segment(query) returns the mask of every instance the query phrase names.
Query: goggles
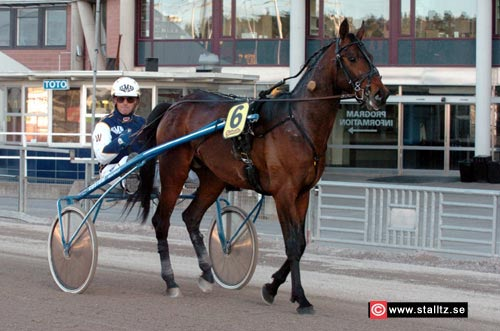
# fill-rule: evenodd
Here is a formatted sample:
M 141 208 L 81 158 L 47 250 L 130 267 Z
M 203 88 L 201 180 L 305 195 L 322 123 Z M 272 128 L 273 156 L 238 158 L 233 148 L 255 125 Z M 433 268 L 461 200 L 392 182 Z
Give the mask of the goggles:
M 135 103 L 138 98 L 136 97 L 126 97 L 118 96 L 120 97 L 116 97 L 116 99 L 117 103 L 121 103 L 125 102 L 126 99 L 127 103 Z

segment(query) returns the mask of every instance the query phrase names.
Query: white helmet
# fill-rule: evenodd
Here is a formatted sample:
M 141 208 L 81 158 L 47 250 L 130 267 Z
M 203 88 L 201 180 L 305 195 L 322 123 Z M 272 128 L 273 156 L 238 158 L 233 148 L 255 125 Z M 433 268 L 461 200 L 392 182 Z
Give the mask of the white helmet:
M 140 95 L 140 88 L 138 84 L 134 79 L 127 77 L 121 77 L 114 82 L 111 91 L 111 96 L 137 97 L 141 96 Z

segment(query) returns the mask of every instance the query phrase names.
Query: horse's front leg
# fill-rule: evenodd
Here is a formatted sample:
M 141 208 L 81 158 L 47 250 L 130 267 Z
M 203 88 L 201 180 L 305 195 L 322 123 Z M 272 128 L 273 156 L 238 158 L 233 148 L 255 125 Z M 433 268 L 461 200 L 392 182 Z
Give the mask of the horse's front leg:
M 273 281 L 264 285 L 261 292 L 261 295 L 264 302 L 270 305 L 274 303 L 274 299 L 277 294 L 279 287 L 285 282 L 288 275 L 290 271 L 290 262 L 288 258 L 278 271 L 272 275 Z
M 314 309 L 312 305 L 305 296 L 300 277 L 300 260 L 305 250 L 305 234 L 302 228 L 292 227 L 288 236 L 285 236 L 285 246 L 287 259 L 280 269 L 272 275 L 273 281 L 264 285 L 261 292 L 263 300 L 268 304 L 272 304 L 279 288 L 286 280 L 287 276 L 291 271 L 292 285 L 292 291 L 290 301 L 300 303 L 296 311 L 300 314 L 310 314 L 314 313 Z
M 305 234 L 305 216 L 308 206 L 309 194 L 302 194 L 297 200 L 291 200 L 295 203 L 287 203 L 288 200 L 282 197 L 275 197 L 276 204 L 284 238 L 287 259 L 280 269 L 272 276 L 273 281 L 264 285 L 262 289 L 262 298 L 267 304 L 272 304 L 279 288 L 286 280 L 287 276 L 291 271 L 292 283 L 292 291 L 290 301 L 299 303 L 297 310 L 299 314 L 310 314 L 314 313 L 313 305 L 307 299 L 301 284 L 300 273 L 300 260 L 305 250 L 306 245 Z
M 307 300 L 301 283 L 300 270 L 300 260 L 305 250 L 306 245 L 304 227 L 304 222 L 300 225 L 291 227 L 289 237 L 285 240 L 286 252 L 290 267 L 292 283 L 292 291 L 290 301 L 293 302 L 298 302 L 299 306 L 296 311 L 300 314 L 310 314 L 314 313 L 314 309 L 311 303 Z

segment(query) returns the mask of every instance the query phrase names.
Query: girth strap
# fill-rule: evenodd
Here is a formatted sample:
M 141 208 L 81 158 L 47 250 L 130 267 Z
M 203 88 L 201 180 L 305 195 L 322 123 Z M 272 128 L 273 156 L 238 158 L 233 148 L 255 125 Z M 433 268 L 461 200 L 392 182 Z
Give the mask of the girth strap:
M 253 162 L 251 158 L 251 151 L 253 143 L 254 134 L 252 128 L 252 123 L 246 123 L 243 132 L 238 136 L 231 139 L 233 142 L 233 151 L 236 156 L 240 158 L 243 163 L 245 164 L 244 168 L 246 177 L 250 186 L 252 186 L 255 191 L 262 194 L 266 194 L 263 189 L 260 183 L 258 171 Z M 249 115 L 257 112 L 256 107 L 258 107 L 262 104 L 251 103 L 249 111 Z

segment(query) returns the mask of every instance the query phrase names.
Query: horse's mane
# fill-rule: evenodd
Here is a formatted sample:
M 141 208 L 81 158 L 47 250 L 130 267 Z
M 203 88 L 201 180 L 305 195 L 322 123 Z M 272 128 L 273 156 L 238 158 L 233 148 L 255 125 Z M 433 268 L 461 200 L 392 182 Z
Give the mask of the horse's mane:
M 324 46 L 311 55 L 302 67 L 297 74 L 286 78 L 275 84 L 271 87 L 266 90 L 261 91 L 259 94 L 260 98 L 268 98 L 270 94 L 274 98 L 284 95 L 289 95 L 289 92 L 277 89 L 286 83 L 287 80 L 298 77 L 305 69 L 304 75 L 299 82 L 307 81 L 308 77 L 312 74 L 313 70 L 326 51 L 330 46 L 336 42 L 335 40 Z M 304 85 L 302 84 L 296 84 L 299 85 Z

